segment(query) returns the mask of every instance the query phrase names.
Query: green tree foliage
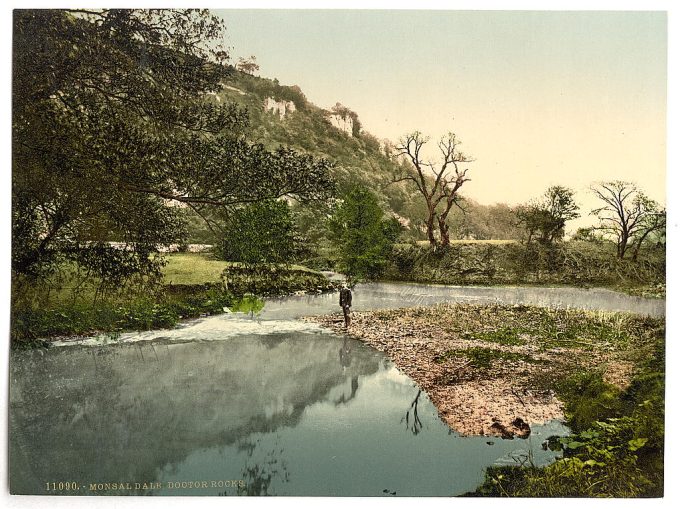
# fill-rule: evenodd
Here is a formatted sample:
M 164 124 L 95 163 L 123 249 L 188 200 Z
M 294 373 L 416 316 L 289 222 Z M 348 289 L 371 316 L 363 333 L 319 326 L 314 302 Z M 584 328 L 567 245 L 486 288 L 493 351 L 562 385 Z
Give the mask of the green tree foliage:
M 564 229 L 567 221 L 579 217 L 578 206 L 574 199 L 574 191 L 562 186 L 551 186 L 540 199 L 532 201 L 515 209 L 520 224 L 525 228 L 528 243 L 534 239 L 544 244 L 551 244 L 563 238 L 565 233 Z
M 256 58 L 253 54 L 248 58 L 240 57 L 238 63 L 235 67 L 240 71 L 249 74 L 255 74 L 260 68 L 256 62 Z
M 225 65 L 227 54 L 218 46 L 224 32 L 223 21 L 204 10 L 17 10 L 14 15 L 13 91 L 13 274 L 34 280 L 45 278 L 66 260 L 85 266 L 95 276 L 159 275 L 159 261 L 151 255 L 161 246 L 180 241 L 185 237 L 178 205 L 191 208 L 200 216 L 210 215 L 216 209 L 289 195 L 305 200 L 325 199 L 332 193 L 334 185 L 328 174 L 331 164 L 284 148 L 272 150 L 247 142 L 242 134 L 247 125 L 247 114 L 233 104 L 207 100 L 208 95 L 217 92 L 231 68 Z M 111 239 L 124 242 L 124 249 L 110 247 Z
M 289 263 L 295 258 L 301 247 L 297 233 L 293 216 L 288 205 L 285 201 L 277 201 L 269 200 L 248 205 L 235 210 L 228 219 L 221 255 L 225 260 L 241 262 L 249 264 L 266 263 Z
M 456 238 L 480 240 L 519 240 L 523 237 L 524 231 L 517 223 L 517 219 L 513 209 L 508 204 L 498 203 L 491 205 L 482 205 L 469 198 L 461 196 L 459 200 L 461 209 L 454 209 L 449 221 Z
M 599 182 L 591 188 L 592 192 L 602 202 L 602 206 L 593 210 L 591 214 L 595 215 L 601 221 L 597 229 L 615 240 L 617 245 L 617 258 L 624 258 L 630 247 L 633 246 L 633 259 L 637 259 L 642 244 L 650 235 L 655 233 L 665 239 L 666 213 L 658 203 L 648 197 L 632 182 L 619 181 Z
M 365 188 L 356 187 L 345 195 L 329 222 L 330 231 L 332 236 L 331 240 L 335 247 L 340 261 L 339 267 L 341 271 L 351 278 L 355 279 L 372 278 L 378 276 L 382 271 L 387 262 L 392 248 L 401 230 L 399 223 L 393 218 L 385 219 L 376 197 L 373 193 Z

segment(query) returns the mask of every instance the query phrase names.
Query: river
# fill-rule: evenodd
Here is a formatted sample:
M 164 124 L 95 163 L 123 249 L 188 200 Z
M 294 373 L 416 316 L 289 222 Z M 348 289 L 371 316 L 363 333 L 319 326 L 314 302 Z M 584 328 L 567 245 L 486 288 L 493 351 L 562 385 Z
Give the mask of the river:
M 493 437 L 464 437 L 446 427 L 426 395 L 379 352 L 359 342 L 332 334 L 316 325 L 295 320 L 298 316 L 338 311 L 336 294 L 270 299 L 258 315 L 232 313 L 184 322 L 177 329 L 124 334 L 115 339 L 105 336 L 78 341 L 63 341 L 48 350 L 16 351 L 10 355 L 10 483 L 12 493 L 80 495 L 229 495 L 248 494 L 342 496 L 399 496 L 458 495 L 474 489 L 482 481 L 487 465 L 532 462 L 539 465 L 553 461 L 557 454 L 541 447 L 547 436 L 568 434 L 568 429 L 557 421 L 534 426 L 528 439 L 503 440 Z M 355 310 L 419 305 L 445 301 L 542 305 L 628 311 L 663 317 L 664 301 L 631 297 L 607 291 L 564 288 L 485 288 L 379 283 L 358 286 L 354 292 Z

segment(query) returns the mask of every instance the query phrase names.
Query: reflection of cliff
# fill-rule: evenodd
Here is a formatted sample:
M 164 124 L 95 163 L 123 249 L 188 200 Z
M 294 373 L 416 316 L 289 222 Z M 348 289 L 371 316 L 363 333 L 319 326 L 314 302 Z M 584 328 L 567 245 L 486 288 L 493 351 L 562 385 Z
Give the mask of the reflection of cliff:
M 42 492 L 45 482 L 60 479 L 82 482 L 154 481 L 159 468 L 179 462 L 196 449 L 226 445 L 245 439 L 252 433 L 272 431 L 284 426 L 296 426 L 306 406 L 329 398 L 330 389 L 378 371 L 382 356 L 360 344 L 353 348 L 351 365 L 343 367 L 338 358 L 339 341 L 331 337 L 298 333 L 274 338 L 246 336 L 223 341 L 163 345 L 155 344 L 110 346 L 99 349 L 73 347 L 54 349 L 43 356 L 35 352 L 18 353 L 13 356 L 11 370 L 11 484 L 13 493 Z

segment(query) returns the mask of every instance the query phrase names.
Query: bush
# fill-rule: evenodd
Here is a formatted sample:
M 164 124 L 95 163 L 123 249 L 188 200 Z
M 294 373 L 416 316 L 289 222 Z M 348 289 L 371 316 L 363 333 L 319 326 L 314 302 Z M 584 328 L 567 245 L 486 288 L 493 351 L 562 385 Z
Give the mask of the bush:
M 661 253 L 651 254 L 644 260 L 617 260 L 611 245 L 585 242 L 567 242 L 553 245 L 511 243 L 507 244 L 478 243 L 472 244 L 456 244 L 434 250 L 429 247 L 404 244 L 395 246 L 391 253 L 383 275 L 386 279 L 445 284 L 560 284 L 580 286 L 600 286 L 629 289 L 642 287 L 654 289 L 653 295 L 663 294 L 665 275 L 665 256 Z
M 280 295 L 291 294 L 297 292 L 323 292 L 337 289 L 338 283 L 330 280 L 320 273 L 302 269 L 298 269 L 272 264 L 261 264 L 259 265 L 233 265 L 224 270 L 222 277 L 225 286 L 232 293 L 236 295 L 243 295 L 248 293 L 260 296 Z

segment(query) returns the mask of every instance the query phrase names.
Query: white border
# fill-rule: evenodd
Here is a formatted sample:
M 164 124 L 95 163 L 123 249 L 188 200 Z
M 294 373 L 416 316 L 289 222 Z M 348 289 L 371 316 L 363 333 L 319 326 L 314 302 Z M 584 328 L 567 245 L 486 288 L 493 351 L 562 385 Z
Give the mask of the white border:
M 549 504 L 553 509 L 575 505 L 618 507 L 636 505 L 655 507 L 678 501 L 677 468 L 678 441 L 675 437 L 673 424 L 679 421 L 674 398 L 678 383 L 675 369 L 678 359 L 678 350 L 675 346 L 678 328 L 677 314 L 667 314 L 668 375 L 666 401 L 668 429 L 666 451 L 666 496 L 661 500 L 580 500 L 470 499 L 393 499 L 335 498 L 331 499 L 295 498 L 257 499 L 197 497 L 171 497 L 143 498 L 109 497 L 104 498 L 82 497 L 9 496 L 7 477 L 8 337 L 10 262 L 10 164 L 11 30 L 11 8 L 52 8 L 73 6 L 110 7 L 197 7 L 185 1 L 120 1 L 94 2 L 83 0 L 76 2 L 35 1 L 22 2 L 11 0 L 0 8 L 0 33 L 2 53 L 2 125 L 1 140 L 3 169 L 0 173 L 0 189 L 5 193 L 0 203 L 0 226 L 2 233 L 0 252 L 1 283 L 0 288 L 0 336 L 4 339 L 1 357 L 0 394 L 4 414 L 0 420 L 0 440 L 2 455 L 0 462 L 0 498 L 2 506 L 10 508 L 78 508 L 82 507 L 125 508 L 137 507 L 166 508 L 219 506 L 256 507 L 272 504 L 294 507 L 312 507 L 320 503 L 330 508 L 369 503 L 371 507 L 410 508 L 424 504 L 436 507 L 466 506 L 485 507 L 503 504 L 503 508 L 526 508 Z M 442 0 L 422 0 L 416 4 L 412 2 L 376 0 L 328 0 L 322 3 L 317 0 L 301 0 L 277 2 L 271 0 L 229 1 L 201 1 L 201 7 L 220 8 L 266 8 L 413 9 L 527 10 L 668 10 L 668 41 L 669 45 L 667 195 L 669 222 L 668 251 L 676 254 L 679 218 L 674 201 L 678 191 L 678 179 L 674 170 L 679 168 L 678 148 L 672 141 L 678 139 L 678 97 L 678 40 L 680 36 L 680 10 L 672 0 L 591 0 L 551 1 L 529 0 L 519 1 L 475 0 L 446 1 Z M 678 297 L 675 286 L 678 276 L 678 268 L 673 256 L 668 256 L 668 286 L 667 309 L 677 309 Z

